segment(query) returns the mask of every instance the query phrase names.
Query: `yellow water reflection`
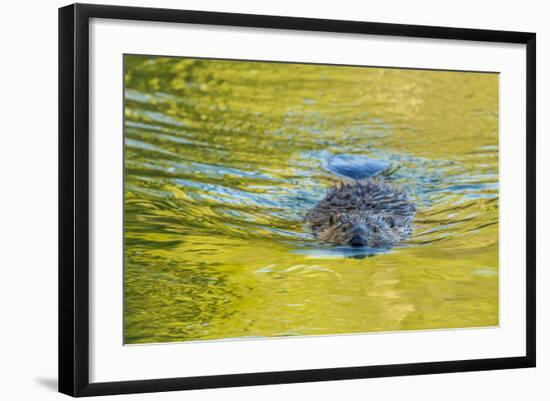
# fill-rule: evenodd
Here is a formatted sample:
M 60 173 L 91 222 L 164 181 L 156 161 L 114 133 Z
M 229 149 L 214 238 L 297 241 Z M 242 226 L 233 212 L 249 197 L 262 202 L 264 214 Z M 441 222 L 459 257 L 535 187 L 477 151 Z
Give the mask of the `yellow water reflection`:
M 498 325 L 498 74 L 188 59 L 138 56 L 125 56 L 125 342 L 129 344 L 231 338 L 350 333 L 489 326 Z M 406 188 L 418 209 L 412 239 L 402 246 L 375 255 L 349 255 L 316 243 L 302 223 L 305 214 L 338 178 L 322 169 L 323 162 L 333 154 L 357 154 L 390 161 L 397 169 L 388 179 Z

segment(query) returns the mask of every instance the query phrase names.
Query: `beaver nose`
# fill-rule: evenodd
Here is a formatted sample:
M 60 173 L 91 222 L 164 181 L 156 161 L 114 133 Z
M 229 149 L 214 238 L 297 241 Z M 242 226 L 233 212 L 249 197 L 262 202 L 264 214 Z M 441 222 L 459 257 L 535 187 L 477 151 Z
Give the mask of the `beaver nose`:
M 350 240 L 350 242 L 349 242 L 351 246 L 362 246 L 366 245 L 366 241 L 365 238 L 359 235 L 354 235 Z

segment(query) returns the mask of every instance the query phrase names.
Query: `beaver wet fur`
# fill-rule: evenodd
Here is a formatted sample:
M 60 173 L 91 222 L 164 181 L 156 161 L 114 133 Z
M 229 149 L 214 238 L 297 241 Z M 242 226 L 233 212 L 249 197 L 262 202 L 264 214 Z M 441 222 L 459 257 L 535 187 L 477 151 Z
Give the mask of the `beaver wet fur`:
M 405 191 L 394 185 L 378 180 L 369 179 L 341 183 L 328 189 L 326 196 L 307 214 L 306 221 L 317 238 L 321 241 L 329 244 L 338 245 L 367 246 L 375 248 L 382 247 L 389 247 L 407 238 L 411 232 L 411 224 L 415 214 L 415 206 L 407 198 Z

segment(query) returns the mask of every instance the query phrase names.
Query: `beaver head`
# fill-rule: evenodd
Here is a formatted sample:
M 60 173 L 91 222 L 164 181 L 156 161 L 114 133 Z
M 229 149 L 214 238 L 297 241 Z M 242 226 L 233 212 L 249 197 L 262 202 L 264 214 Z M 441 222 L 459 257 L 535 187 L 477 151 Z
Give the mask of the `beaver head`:
M 331 214 L 323 226 L 319 228 L 318 234 L 318 238 L 324 242 L 341 245 L 379 247 L 390 246 L 396 243 L 399 239 L 399 234 L 394 230 L 395 226 L 394 220 L 392 216 L 386 216 L 364 212 L 344 212 L 340 213 Z

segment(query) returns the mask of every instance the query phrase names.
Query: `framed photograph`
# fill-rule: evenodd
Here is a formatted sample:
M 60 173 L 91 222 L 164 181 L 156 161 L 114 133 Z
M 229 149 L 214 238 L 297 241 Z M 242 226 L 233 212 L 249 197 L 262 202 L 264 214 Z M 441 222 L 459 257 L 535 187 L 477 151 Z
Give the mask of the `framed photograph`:
M 59 391 L 74 396 L 83 396 L 535 367 L 535 33 L 531 33 L 209 12 L 76 4 L 59 9 Z

